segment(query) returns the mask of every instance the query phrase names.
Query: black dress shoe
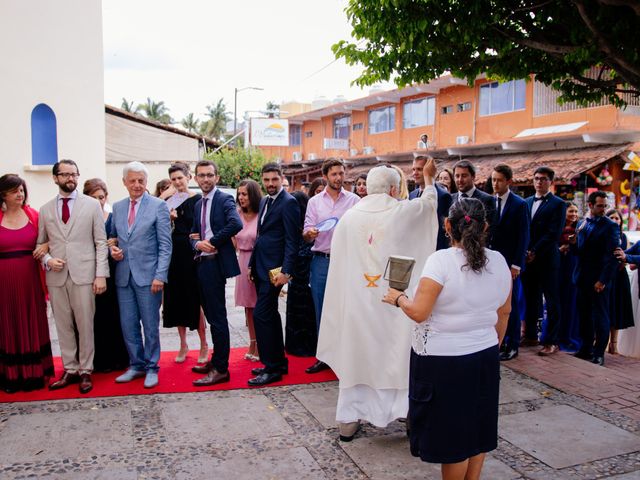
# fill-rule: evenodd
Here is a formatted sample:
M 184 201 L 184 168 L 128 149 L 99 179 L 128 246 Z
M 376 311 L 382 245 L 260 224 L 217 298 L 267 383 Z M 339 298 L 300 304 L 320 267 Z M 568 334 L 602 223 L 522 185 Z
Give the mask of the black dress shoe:
M 276 382 L 282 380 L 282 374 L 278 373 L 263 373 L 253 378 L 248 380 L 248 386 L 262 386 Z
M 590 361 L 593 357 L 590 353 L 587 353 L 582 351 L 578 351 L 573 355 L 577 358 Z
M 207 374 L 209 373 L 213 370 L 213 366 L 211 362 L 207 362 L 207 363 L 201 365 L 197 365 L 193 367 L 192 368 L 192 372 L 200 374 Z
M 508 361 L 513 359 L 517 357 L 518 355 L 518 351 L 517 349 L 513 349 L 511 350 L 507 350 L 500 353 L 499 357 L 500 361 Z
M 266 371 L 266 367 L 256 367 L 258 368 L 254 368 L 251 370 L 251 374 L 257 376 L 267 373 Z M 278 373 L 282 375 L 288 374 L 288 366 L 283 366 L 279 368 L 277 373 Z
M 591 363 L 596 364 L 602 366 L 604 366 L 604 357 L 602 356 L 595 356 L 591 359 Z
M 306 369 L 305 368 L 305 373 L 310 374 L 314 374 L 330 368 L 327 364 L 323 362 L 318 360 L 311 366 Z

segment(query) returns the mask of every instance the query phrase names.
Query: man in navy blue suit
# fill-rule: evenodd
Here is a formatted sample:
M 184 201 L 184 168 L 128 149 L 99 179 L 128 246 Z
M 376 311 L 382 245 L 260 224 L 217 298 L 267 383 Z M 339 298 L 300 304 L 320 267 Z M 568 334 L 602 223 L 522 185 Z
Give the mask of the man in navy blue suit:
M 501 350 L 500 359 L 506 361 L 515 358 L 518 354 L 521 324 L 517 292 L 520 285 L 519 277 L 524 268 L 526 252 L 529 242 L 529 232 L 530 222 L 528 206 L 524 200 L 510 190 L 513 176 L 512 170 L 507 164 L 499 164 L 494 167 L 491 177 L 496 204 L 496 219 L 493 232 L 491 248 L 501 253 L 509 265 L 513 282 L 511 301 L 512 307 L 505 336 Z
M 433 183 L 436 189 L 437 195 L 438 233 L 436 248 L 438 250 L 447 248 L 450 246 L 443 227 L 444 220 L 448 215 L 449 209 L 452 203 L 452 198 L 450 194 L 436 183 Z M 410 200 L 421 197 L 425 184 L 423 173 L 424 165 L 431 157 L 424 155 L 418 155 L 413 159 L 412 171 L 413 177 L 417 186 L 409 195 Z
M 191 369 L 196 373 L 206 373 L 205 377 L 193 381 L 194 386 L 207 386 L 229 381 L 230 377 L 228 366 L 230 347 L 230 339 L 227 316 L 225 291 L 226 279 L 240 274 L 239 264 L 231 238 L 243 228 L 233 197 L 215 188 L 219 178 L 217 167 L 212 161 L 203 160 L 197 163 L 195 170 L 196 181 L 201 188 L 203 197 L 194 205 L 194 223 L 192 227 L 192 244 L 195 251 L 196 270 L 201 300 L 206 318 L 210 326 L 213 345 L 213 352 L 210 362 L 203 366 L 196 366 Z
M 533 181 L 536 194 L 526 199 L 531 216 L 530 237 L 526 260 L 526 271 L 521 275 L 526 303 L 525 324 L 525 337 L 522 344 L 528 346 L 538 345 L 538 320 L 542 312 L 542 294 L 546 300 L 547 320 L 545 337 L 540 340 L 544 347 L 537 353 L 543 356 L 555 354 L 558 350 L 559 316 L 559 270 L 560 264 L 559 241 L 565 221 L 566 203 L 561 199 L 550 192 L 555 173 L 550 167 L 542 166 L 535 169 Z
M 283 187 L 283 175 L 278 163 L 268 163 L 262 167 L 262 179 L 267 195 L 262 199 L 258 219 L 258 234 L 249 265 L 249 274 L 256 286 L 257 302 L 254 311 L 254 322 L 260 359 L 265 367 L 253 369 L 251 373 L 257 376 L 248 381 L 249 386 L 260 386 L 280 381 L 283 374 L 288 373 L 288 363 L 285 355 L 281 319 L 278 309 L 278 299 L 281 288 L 291 279 L 302 229 L 298 203 Z M 270 278 L 270 271 L 278 268 L 282 270 Z
M 475 198 L 481 201 L 485 208 L 486 219 L 490 227 L 489 236 L 486 243 L 490 245 L 490 239 L 492 230 L 495 223 L 495 210 L 496 206 L 495 199 L 490 195 L 475 187 L 475 183 L 476 171 L 474 165 L 470 162 L 466 160 L 461 160 L 454 165 L 454 179 L 458 191 L 452 195 L 452 203 L 456 203 L 461 198 Z
M 577 287 L 577 303 L 580 322 L 580 334 L 582 345 L 576 356 L 604 366 L 604 353 L 609 337 L 610 326 L 609 307 L 611 292 L 611 286 L 618 264 L 614 252 L 619 244 L 619 227 L 615 222 L 604 216 L 607 205 L 605 192 L 597 191 L 591 193 L 588 198 L 588 204 L 590 211 L 590 217 L 581 221 L 577 228 L 577 243 L 574 247 L 578 260 L 573 276 L 573 280 Z

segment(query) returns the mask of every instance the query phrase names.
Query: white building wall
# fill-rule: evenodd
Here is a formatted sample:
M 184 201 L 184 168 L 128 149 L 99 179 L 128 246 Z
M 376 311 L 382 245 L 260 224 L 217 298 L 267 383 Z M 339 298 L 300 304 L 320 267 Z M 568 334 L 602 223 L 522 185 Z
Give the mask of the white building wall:
M 51 177 L 51 167 L 31 167 L 31 112 L 36 105 L 43 102 L 54 110 L 57 121 L 58 159 L 69 158 L 78 162 L 81 174 L 80 183 L 91 177 L 105 178 L 105 152 L 102 17 L 100 0 L 0 0 L 0 103 L 2 110 L 0 117 L 0 174 L 16 173 L 25 178 L 29 188 L 30 204 L 37 208 L 57 192 Z
M 109 191 L 109 202 L 114 202 L 125 197 L 127 193 L 122 182 L 122 168 L 131 161 L 143 162 L 149 171 L 148 190 L 153 194 L 157 182 L 162 179 L 168 178 L 168 169 L 173 162 L 180 161 L 187 163 L 193 172 L 196 162 L 201 159 L 199 143 L 197 139 L 175 133 L 114 115 L 106 113 L 105 117 L 106 137 L 106 178 Z

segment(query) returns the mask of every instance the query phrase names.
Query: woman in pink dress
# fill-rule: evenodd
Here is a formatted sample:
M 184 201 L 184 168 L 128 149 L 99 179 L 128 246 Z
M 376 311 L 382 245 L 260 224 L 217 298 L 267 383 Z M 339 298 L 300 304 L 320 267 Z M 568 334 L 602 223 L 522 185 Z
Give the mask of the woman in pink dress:
M 238 211 L 244 227 L 235 237 L 235 245 L 238 252 L 238 256 L 241 272 L 240 276 L 236 277 L 235 290 L 235 305 L 245 307 L 246 324 L 248 329 L 250 341 L 249 348 L 244 358 L 253 361 L 259 361 L 253 318 L 253 313 L 257 296 L 255 286 L 248 278 L 248 264 L 256 241 L 259 207 L 262 194 L 260 187 L 256 181 L 247 179 L 240 182 L 237 191 L 236 201 L 238 205 Z
M 54 372 L 47 318 L 42 270 L 38 261 L 34 257 L 46 253 L 41 248 L 34 252 L 38 233 L 38 212 L 26 205 L 27 191 L 25 181 L 16 175 L 8 174 L 0 177 L 0 202 L 2 206 L 0 213 L 0 278 L 5 280 L 0 291 L 0 387 L 10 394 L 18 390 L 27 391 L 44 387 L 46 378 L 52 376 Z

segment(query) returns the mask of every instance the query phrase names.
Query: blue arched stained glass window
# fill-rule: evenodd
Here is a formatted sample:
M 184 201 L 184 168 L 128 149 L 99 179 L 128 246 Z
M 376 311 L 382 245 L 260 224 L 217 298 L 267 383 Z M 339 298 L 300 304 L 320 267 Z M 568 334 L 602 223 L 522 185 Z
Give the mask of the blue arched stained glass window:
M 32 151 L 32 165 L 53 165 L 58 161 L 57 140 L 57 126 L 55 113 L 48 105 L 40 103 L 34 108 L 31 114 L 31 129 Z

